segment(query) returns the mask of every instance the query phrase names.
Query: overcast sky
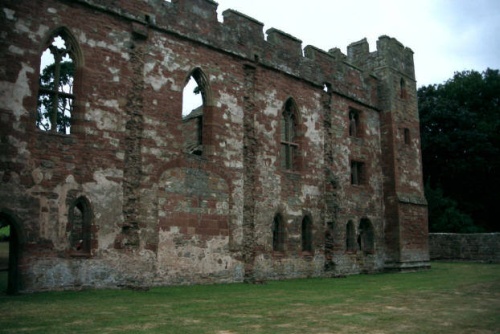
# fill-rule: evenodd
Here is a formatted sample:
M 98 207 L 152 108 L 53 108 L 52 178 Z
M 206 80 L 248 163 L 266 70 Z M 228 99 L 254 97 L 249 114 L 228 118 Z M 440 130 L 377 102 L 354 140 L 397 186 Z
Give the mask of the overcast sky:
M 287 0 L 214 0 L 219 4 L 218 8 L 219 20 L 222 20 L 222 12 L 229 8 L 234 9 L 264 23 L 264 31 L 272 27 L 281 30 L 303 41 L 303 48 L 307 45 L 312 45 L 326 51 L 337 46 L 345 53 L 347 45 L 366 37 L 370 45 L 370 51 L 375 51 L 377 38 L 383 34 L 396 38 L 404 45 L 413 49 L 418 87 L 429 84 L 442 83 L 453 76 L 454 72 L 472 69 L 481 72 L 487 68 L 500 69 L 500 0 L 307 0 L 295 1 Z

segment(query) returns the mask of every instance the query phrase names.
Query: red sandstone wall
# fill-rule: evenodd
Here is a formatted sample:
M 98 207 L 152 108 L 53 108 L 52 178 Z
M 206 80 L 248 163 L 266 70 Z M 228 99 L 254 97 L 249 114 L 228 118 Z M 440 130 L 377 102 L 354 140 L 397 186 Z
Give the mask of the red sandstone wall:
M 174 284 L 241 281 L 249 275 L 266 279 L 330 275 L 382 270 L 391 248 L 405 261 L 424 261 L 428 244 L 421 242 L 427 233 L 424 207 L 389 207 L 383 181 L 398 185 L 398 191 L 417 197 L 422 194 L 418 128 L 414 118 L 406 120 L 406 108 L 397 108 L 402 117 L 381 117 L 382 98 L 379 79 L 346 62 L 347 58 L 335 49 L 329 53 L 308 46 L 303 58 L 300 40 L 272 28 L 264 41 L 261 23 L 236 12 L 226 11 L 224 24 L 217 22 L 214 2 L 208 0 L 115 2 L 47 0 L 6 2 L 1 14 L 0 67 L 2 145 L 0 207 L 14 213 L 22 228 L 22 274 L 25 290 L 125 284 Z M 52 134 L 35 128 L 40 55 L 52 30 L 65 26 L 77 42 L 82 58 L 77 74 L 76 104 L 71 135 Z M 206 87 L 203 120 L 203 155 L 186 154 L 181 112 L 183 87 L 194 69 L 202 70 Z M 79 195 L 88 199 L 92 210 L 92 248 L 88 257 L 75 257 L 69 249 L 68 208 Z M 288 98 L 293 98 L 298 108 L 299 156 L 296 170 L 282 170 L 280 162 L 280 115 Z M 358 232 L 361 218 L 370 220 L 374 234 L 374 250 L 368 253 L 358 249 L 346 253 L 346 223 L 352 219 Z M 271 224 L 276 213 L 282 214 L 286 223 L 285 252 L 273 252 Z M 301 221 L 307 214 L 313 221 L 313 252 L 301 252 Z M 326 222 L 333 222 L 333 263 L 326 273 L 324 253 Z M 365 173 L 362 185 L 351 185 L 350 169 L 352 160 L 364 162 Z M 349 108 L 360 111 L 361 124 L 359 137 L 349 137 Z M 393 128 L 395 142 L 384 141 L 385 118 L 402 123 Z M 386 163 L 383 152 L 400 151 L 397 166 Z M 412 134 L 411 144 L 401 144 L 400 128 L 408 127 Z M 394 238 L 388 238 L 387 221 L 393 225 Z M 384 166 L 393 167 L 392 172 L 383 171 Z M 408 87 L 413 100 L 415 87 Z

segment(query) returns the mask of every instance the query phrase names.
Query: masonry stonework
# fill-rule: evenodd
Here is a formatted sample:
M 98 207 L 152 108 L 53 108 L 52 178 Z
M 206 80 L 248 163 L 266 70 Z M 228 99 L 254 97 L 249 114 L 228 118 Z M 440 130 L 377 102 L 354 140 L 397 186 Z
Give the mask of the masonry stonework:
M 303 50 L 301 40 L 273 28 L 263 32 L 263 23 L 231 9 L 223 12 L 223 23 L 217 20 L 217 3 L 210 0 L 136 1 L 64 0 L 8 1 L 2 3 L 0 26 L 0 216 L 2 224 L 11 224 L 15 246 L 15 266 L 10 269 L 20 291 L 130 285 L 157 285 L 235 282 L 304 277 L 326 277 L 356 273 L 425 268 L 429 266 L 427 208 L 423 192 L 420 143 L 413 52 L 391 37 L 379 37 L 376 51 L 370 52 L 366 39 L 349 45 L 347 55 L 334 48 L 327 52 L 308 45 Z M 37 127 L 41 85 L 41 56 L 54 37 L 61 35 L 70 46 L 75 68 L 69 134 Z M 183 89 L 191 76 L 201 90 L 203 105 L 189 117 L 182 117 Z
M 500 233 L 484 233 L 466 234 L 444 233 L 429 233 L 429 248 L 430 258 L 433 260 L 456 261 L 469 261 L 495 263 L 500 263 Z

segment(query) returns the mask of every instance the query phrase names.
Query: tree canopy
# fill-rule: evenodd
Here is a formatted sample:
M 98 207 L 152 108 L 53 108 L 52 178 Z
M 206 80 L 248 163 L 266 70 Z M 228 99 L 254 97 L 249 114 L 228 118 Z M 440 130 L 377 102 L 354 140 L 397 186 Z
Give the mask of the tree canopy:
M 442 84 L 425 86 L 418 89 L 418 97 L 422 143 L 422 155 L 426 193 L 429 203 L 430 231 L 455 232 L 500 231 L 500 75 L 498 70 L 488 69 L 482 73 L 475 71 L 458 72 L 450 79 Z

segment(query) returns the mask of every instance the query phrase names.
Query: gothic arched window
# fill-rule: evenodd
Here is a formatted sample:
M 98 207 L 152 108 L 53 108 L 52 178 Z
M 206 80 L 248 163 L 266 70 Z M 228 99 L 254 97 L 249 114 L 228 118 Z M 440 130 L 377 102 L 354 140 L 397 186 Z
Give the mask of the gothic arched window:
M 48 40 L 46 47 L 41 57 L 37 108 L 36 125 L 39 130 L 68 134 L 71 132 L 72 119 L 76 96 L 75 95 L 75 79 L 80 60 L 80 58 L 76 41 L 65 28 L 60 28 L 54 32 Z
M 196 155 L 203 155 L 203 145 L 206 145 L 206 133 L 204 133 L 206 114 L 209 102 L 209 89 L 207 77 L 200 68 L 195 68 L 188 77 L 183 92 L 183 99 L 182 114 L 184 141 L 184 147 L 187 152 Z
M 289 170 L 294 170 L 298 168 L 298 151 L 299 145 L 297 139 L 298 139 L 297 128 L 297 109 L 293 99 L 289 98 L 286 102 L 282 113 L 281 124 L 281 168 Z
M 69 211 L 69 225 L 68 223 L 70 248 L 73 253 L 90 254 L 91 250 L 92 236 L 92 214 L 89 201 L 84 197 L 79 197 L 70 204 Z
M 375 249 L 374 244 L 374 232 L 372 224 L 369 219 L 365 218 L 364 218 L 360 220 L 359 229 L 359 249 L 366 253 L 373 253 Z

